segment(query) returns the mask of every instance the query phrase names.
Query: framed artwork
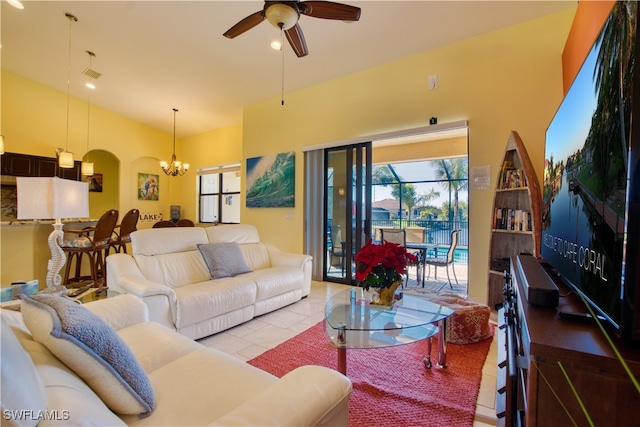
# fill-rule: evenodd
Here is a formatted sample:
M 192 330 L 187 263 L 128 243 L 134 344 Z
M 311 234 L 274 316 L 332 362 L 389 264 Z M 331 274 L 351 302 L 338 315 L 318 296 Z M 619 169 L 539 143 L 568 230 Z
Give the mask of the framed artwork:
M 159 175 L 155 174 L 142 173 L 138 173 L 138 200 L 151 200 L 155 201 L 159 200 Z
M 248 158 L 246 162 L 247 184 L 246 207 L 294 207 L 295 193 L 295 152 L 287 152 L 278 154 L 252 158 Z
M 89 192 L 102 192 L 103 190 L 103 174 L 99 174 L 97 173 L 93 175 L 85 178 L 86 182 L 88 182 L 89 186 Z

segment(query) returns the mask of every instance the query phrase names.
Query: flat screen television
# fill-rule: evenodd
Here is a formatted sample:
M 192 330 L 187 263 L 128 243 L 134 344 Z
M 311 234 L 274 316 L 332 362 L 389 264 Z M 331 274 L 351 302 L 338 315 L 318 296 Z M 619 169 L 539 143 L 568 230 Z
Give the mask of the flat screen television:
M 626 339 L 640 340 L 640 307 L 638 303 L 640 257 L 638 247 L 640 243 L 640 169 L 639 165 L 640 137 L 640 94 L 639 73 L 634 73 L 639 46 L 636 40 L 637 2 L 616 2 L 598 37 L 555 115 L 546 132 L 541 255 L 563 279 L 600 315 L 606 319 L 616 333 Z

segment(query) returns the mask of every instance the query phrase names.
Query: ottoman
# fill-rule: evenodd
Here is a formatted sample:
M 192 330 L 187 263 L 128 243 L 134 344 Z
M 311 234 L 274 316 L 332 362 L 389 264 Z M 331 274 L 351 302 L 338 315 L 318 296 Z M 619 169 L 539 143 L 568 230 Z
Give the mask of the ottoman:
M 454 296 L 440 296 L 429 299 L 432 301 L 452 309 L 454 312 L 447 320 L 446 341 L 455 344 L 466 344 L 478 342 L 493 336 L 489 323 L 490 315 L 490 308 L 486 305 L 470 301 Z

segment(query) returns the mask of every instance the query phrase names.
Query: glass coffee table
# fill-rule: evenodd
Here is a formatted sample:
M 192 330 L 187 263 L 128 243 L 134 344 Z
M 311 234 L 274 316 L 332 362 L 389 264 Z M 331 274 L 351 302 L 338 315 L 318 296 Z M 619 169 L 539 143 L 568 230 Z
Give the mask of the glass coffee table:
M 454 313 L 451 309 L 423 298 L 405 294 L 392 307 L 372 305 L 365 299 L 361 287 L 341 291 L 328 300 L 325 309 L 325 333 L 332 344 L 337 349 L 338 371 L 346 375 L 347 368 L 346 359 L 346 350 L 386 347 L 407 344 L 427 339 L 427 355 L 423 358 L 426 368 L 431 368 L 432 364 L 431 357 L 432 337 L 438 333 L 438 347 L 437 366 L 446 368 L 446 344 L 445 339 L 446 319 Z

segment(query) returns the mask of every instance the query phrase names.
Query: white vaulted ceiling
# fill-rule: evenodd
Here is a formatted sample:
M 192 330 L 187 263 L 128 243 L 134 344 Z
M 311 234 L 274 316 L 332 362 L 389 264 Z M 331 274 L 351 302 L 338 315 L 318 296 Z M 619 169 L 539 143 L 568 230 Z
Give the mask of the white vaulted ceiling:
M 88 97 L 84 82 L 90 79 L 81 73 L 89 64 L 88 49 L 96 53 L 91 68 L 103 75 L 96 82 L 98 88 L 91 96 L 92 103 L 152 127 L 172 133 L 172 107 L 180 110 L 178 137 L 185 137 L 241 122 L 242 107 L 281 95 L 282 56 L 268 46 L 280 33 L 266 21 L 234 39 L 227 39 L 221 35 L 238 21 L 263 7 L 263 1 L 251 1 L 23 1 L 24 10 L 15 9 L 5 1 L 1 1 L 1 64 L 2 68 L 63 92 L 67 90 L 69 20 L 65 16 L 65 11 L 73 14 L 79 19 L 72 26 L 70 95 L 83 99 Z M 348 23 L 302 16 L 299 22 L 304 32 L 309 51 L 308 57 L 296 58 L 287 43 L 285 53 L 285 93 L 494 30 L 574 7 L 575 1 L 347 1 L 343 2 L 362 8 L 360 22 Z

